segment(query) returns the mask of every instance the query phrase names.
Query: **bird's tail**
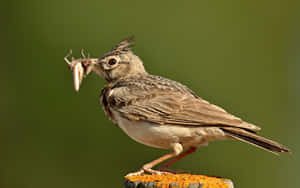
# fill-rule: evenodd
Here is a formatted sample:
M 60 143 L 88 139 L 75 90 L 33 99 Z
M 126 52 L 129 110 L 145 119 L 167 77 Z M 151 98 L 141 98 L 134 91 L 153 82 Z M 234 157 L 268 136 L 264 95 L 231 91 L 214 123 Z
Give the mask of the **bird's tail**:
M 229 136 L 233 138 L 256 146 L 276 154 L 278 153 L 285 152 L 291 153 L 290 149 L 276 142 L 258 135 L 255 133 L 244 129 L 228 127 L 220 128 Z

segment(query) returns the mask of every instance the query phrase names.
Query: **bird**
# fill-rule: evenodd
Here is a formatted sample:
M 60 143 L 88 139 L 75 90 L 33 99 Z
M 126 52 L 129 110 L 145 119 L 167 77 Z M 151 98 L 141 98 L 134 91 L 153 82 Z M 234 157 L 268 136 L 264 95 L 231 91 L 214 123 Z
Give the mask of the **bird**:
M 186 86 L 176 81 L 159 76 L 153 75 L 147 72 L 144 67 L 143 62 L 132 50 L 135 41 L 134 37 L 128 37 L 117 44 L 114 48 L 97 59 L 82 58 L 71 62 L 65 59 L 73 72 L 75 88 L 78 92 L 82 77 L 88 75 L 91 71 L 95 72 L 106 81 L 107 85 L 102 89 L 100 97 L 100 102 L 105 113 L 112 122 L 116 124 L 132 139 L 140 143 L 151 147 L 165 149 L 171 149 L 172 151 L 150 162 L 143 165 L 141 169 L 136 172 L 130 173 L 126 176 L 138 175 L 146 173 L 155 174 L 176 173 L 168 167 L 189 154 L 194 153 L 199 146 L 206 145 L 210 141 L 229 139 L 239 140 L 261 148 L 276 154 L 281 153 L 291 153 L 290 149 L 270 139 L 258 135 L 258 132 L 261 128 L 256 125 L 247 122 L 227 112 L 226 110 L 203 99 Z M 159 170 L 151 169 L 155 166 L 167 160 L 170 160 L 160 166 Z M 80 70 L 77 74 L 76 70 Z

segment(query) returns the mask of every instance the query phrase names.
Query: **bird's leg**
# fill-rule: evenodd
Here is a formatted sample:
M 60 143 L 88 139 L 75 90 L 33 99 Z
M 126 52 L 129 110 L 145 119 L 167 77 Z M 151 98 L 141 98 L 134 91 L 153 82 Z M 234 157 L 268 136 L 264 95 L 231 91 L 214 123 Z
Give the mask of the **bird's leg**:
M 151 168 L 164 161 L 178 155 L 182 152 L 183 149 L 181 144 L 177 143 L 173 145 L 173 147 L 174 151 L 163 156 L 157 159 L 143 165 L 143 166 L 139 171 L 132 173 L 127 174 L 126 176 L 131 176 L 138 175 L 142 174 L 146 172 L 153 174 L 169 174 L 169 172 L 159 171 L 151 169 Z
M 182 174 L 182 171 L 179 171 L 168 169 L 169 166 L 175 163 L 179 160 L 195 152 L 197 148 L 195 147 L 191 147 L 184 152 L 167 162 L 161 165 L 159 168 L 160 171 L 175 173 L 179 173 L 181 172 Z
M 174 152 L 169 153 L 157 159 L 143 165 L 143 166 L 139 171 L 127 174 L 126 176 L 131 176 L 138 175 L 142 174 L 146 172 L 153 174 L 162 174 L 167 173 L 169 172 L 164 172 L 153 170 L 151 168 L 160 163 L 168 159 L 177 155 L 177 154 L 174 150 Z

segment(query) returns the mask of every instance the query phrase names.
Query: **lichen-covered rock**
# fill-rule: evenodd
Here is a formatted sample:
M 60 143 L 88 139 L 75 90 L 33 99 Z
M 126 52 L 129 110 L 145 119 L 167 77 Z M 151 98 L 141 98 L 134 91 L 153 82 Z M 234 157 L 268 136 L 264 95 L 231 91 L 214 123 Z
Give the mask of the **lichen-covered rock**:
M 166 174 L 162 175 L 141 175 L 125 177 L 126 179 L 125 183 L 124 184 L 124 188 L 233 188 L 233 182 L 229 179 L 225 179 L 207 176 L 202 175 L 180 174 Z

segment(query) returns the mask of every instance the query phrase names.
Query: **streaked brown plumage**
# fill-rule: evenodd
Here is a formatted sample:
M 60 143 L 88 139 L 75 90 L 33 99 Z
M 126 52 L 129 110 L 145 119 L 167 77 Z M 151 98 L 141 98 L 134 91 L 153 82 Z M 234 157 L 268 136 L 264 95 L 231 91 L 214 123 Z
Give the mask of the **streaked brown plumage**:
M 172 157 L 177 156 L 163 167 L 167 167 L 184 156 L 195 151 L 195 148 L 212 140 L 231 138 L 243 141 L 257 146 L 272 152 L 289 152 L 289 149 L 276 142 L 257 135 L 257 131 L 261 129 L 257 126 L 246 122 L 235 116 L 230 114 L 223 109 L 204 100 L 199 97 L 187 87 L 175 81 L 158 76 L 151 75 L 145 71 L 142 61 L 131 51 L 130 47 L 132 46 L 133 38 L 129 38 L 122 41 L 109 52 L 99 59 L 97 63 L 90 64 L 93 70 L 106 80 L 109 84 L 102 90 L 100 100 L 106 114 L 114 123 L 118 124 L 123 131 L 135 140 L 146 145 L 159 148 L 173 149 L 173 152 L 143 166 L 141 170 L 130 175 L 147 172 L 154 173 L 161 173 L 161 171 L 155 171 L 150 168 L 163 161 Z M 185 152 L 181 153 L 185 147 L 189 149 Z

